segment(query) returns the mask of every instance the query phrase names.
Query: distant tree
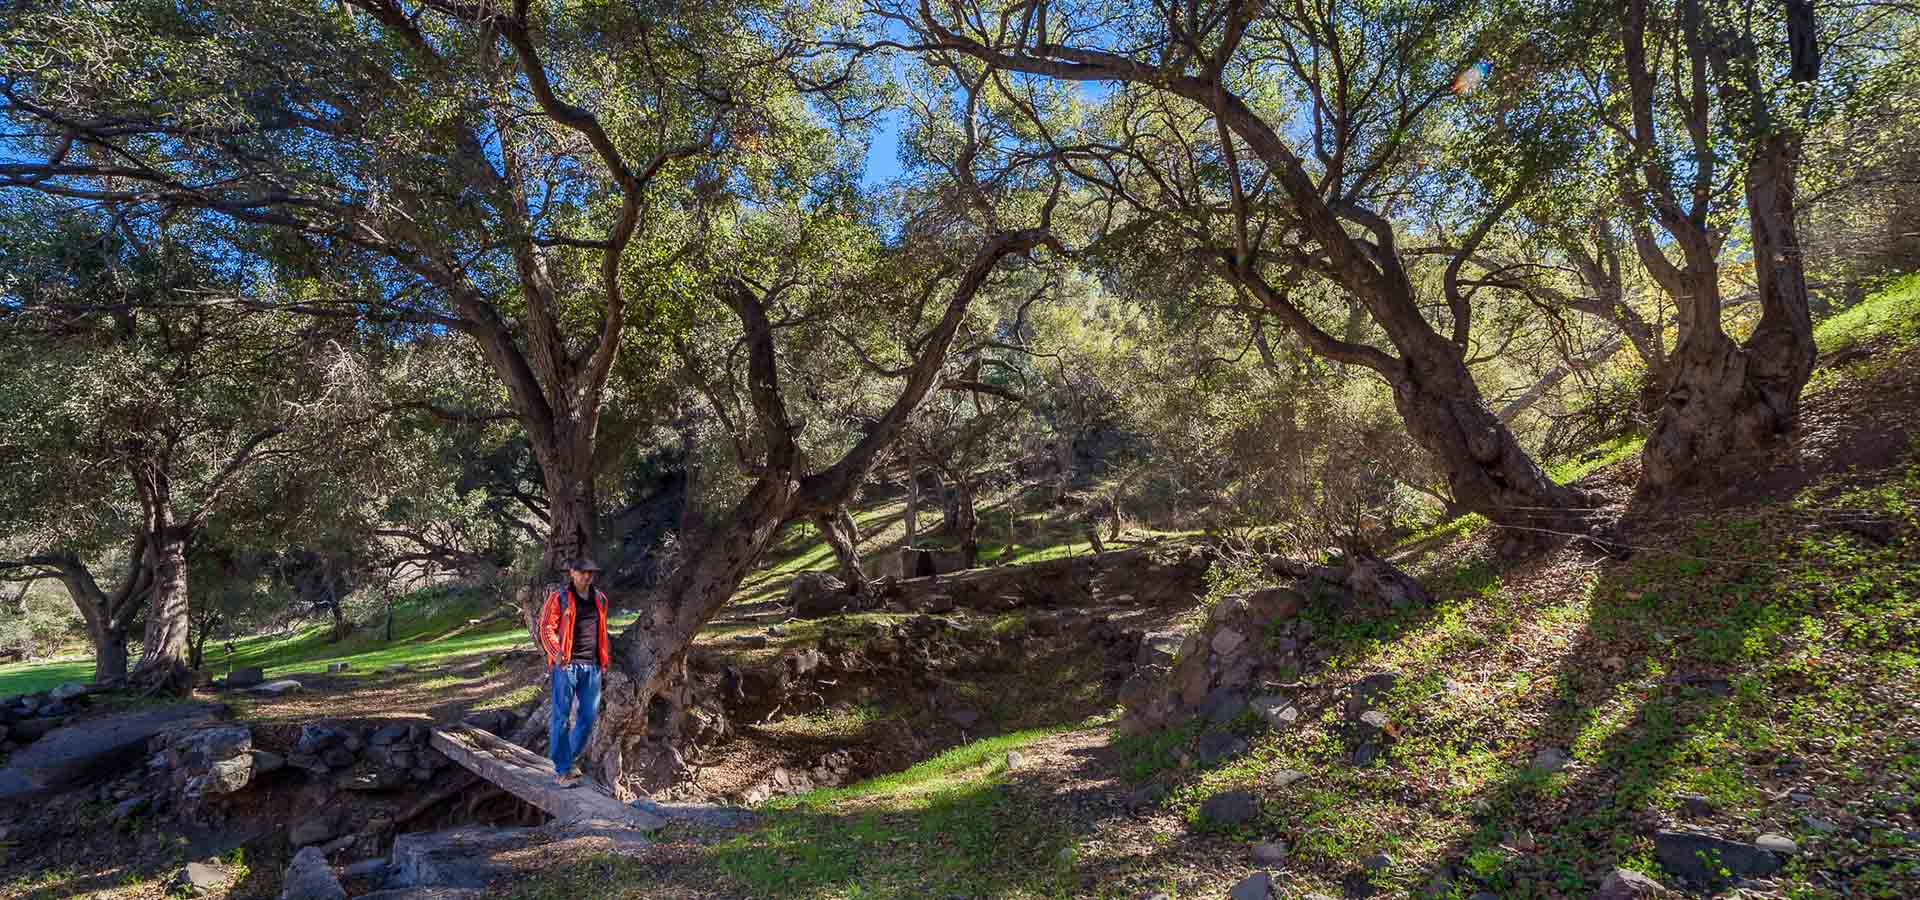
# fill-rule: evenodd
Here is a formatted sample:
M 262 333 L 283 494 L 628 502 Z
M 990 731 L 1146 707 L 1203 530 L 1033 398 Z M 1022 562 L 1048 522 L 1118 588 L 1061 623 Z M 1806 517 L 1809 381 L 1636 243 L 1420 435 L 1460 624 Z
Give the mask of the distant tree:
M 188 552 L 195 537 L 269 471 L 328 445 L 329 368 L 336 354 L 349 352 L 354 337 L 331 322 L 252 310 L 246 298 L 278 289 L 260 271 L 167 239 L 142 242 L 110 229 L 102 219 L 54 215 L 40 228 L 18 219 L 1 262 L 7 283 L 0 341 L 21 364 L 8 367 L 0 390 L 12 428 L 0 440 L 0 484 L 9 493 L 0 530 L 24 546 L 16 562 L 59 574 L 89 626 L 101 679 L 127 674 L 127 629 L 144 606 L 141 656 L 131 676 L 176 687 L 187 679 L 189 623 Z M 122 563 L 126 573 L 111 590 L 101 588 L 86 561 L 115 533 L 130 536 Z

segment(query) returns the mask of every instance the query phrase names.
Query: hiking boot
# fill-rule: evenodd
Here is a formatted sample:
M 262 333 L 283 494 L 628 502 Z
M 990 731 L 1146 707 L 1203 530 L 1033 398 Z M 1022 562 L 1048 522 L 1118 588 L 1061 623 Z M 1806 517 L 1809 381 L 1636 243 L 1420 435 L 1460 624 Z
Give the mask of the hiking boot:
M 582 776 L 580 772 L 576 767 L 566 772 L 555 776 L 554 783 L 558 786 L 564 788 L 569 788 L 576 787 L 579 783 Z

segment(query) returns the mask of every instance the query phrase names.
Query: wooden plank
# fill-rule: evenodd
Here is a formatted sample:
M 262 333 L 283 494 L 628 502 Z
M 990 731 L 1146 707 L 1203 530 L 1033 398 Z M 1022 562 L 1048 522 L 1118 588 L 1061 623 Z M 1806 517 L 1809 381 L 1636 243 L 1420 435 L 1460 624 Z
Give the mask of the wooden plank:
M 571 788 L 555 785 L 551 760 L 481 729 L 464 723 L 434 728 L 429 742 L 435 749 L 482 778 L 564 822 L 604 821 L 646 831 L 658 830 L 666 824 L 663 818 L 633 808 L 606 794 L 585 780 Z

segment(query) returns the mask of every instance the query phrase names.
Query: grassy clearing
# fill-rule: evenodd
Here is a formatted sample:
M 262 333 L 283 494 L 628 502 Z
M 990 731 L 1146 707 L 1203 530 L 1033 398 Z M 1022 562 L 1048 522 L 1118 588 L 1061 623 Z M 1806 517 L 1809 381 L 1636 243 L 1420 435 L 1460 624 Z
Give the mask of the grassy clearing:
M 1920 272 L 1897 279 L 1862 302 L 1819 323 L 1815 328 L 1816 343 L 1821 353 L 1831 353 L 1870 341 L 1891 340 L 1898 349 L 1920 342 Z
M 1167 802 L 1191 819 L 1204 797 L 1233 786 L 1265 792 L 1263 816 L 1235 836 L 1289 842 L 1299 886 L 1335 893 L 1361 856 L 1387 852 L 1395 861 L 1372 881 L 1395 897 L 1424 888 L 1443 867 L 1462 873 L 1442 897 L 1485 891 L 1516 898 L 1581 895 L 1615 864 L 1665 877 L 1653 856 L 1648 821 L 1681 821 L 1680 795 L 1702 794 L 1718 809 L 1710 821 L 1737 840 L 1772 831 L 1793 836 L 1804 850 L 1780 879 L 1782 897 L 1835 897 L 1833 872 L 1854 871 L 1851 897 L 1911 897 L 1920 880 L 1911 827 L 1920 791 L 1920 641 L 1920 451 L 1904 464 L 1875 483 L 1825 484 L 1773 505 L 1679 524 L 1620 565 L 1566 557 L 1506 571 L 1441 551 L 1423 576 L 1441 598 L 1427 609 L 1357 612 L 1316 606 L 1304 613 L 1329 656 L 1325 678 L 1335 685 L 1381 670 L 1402 676 L 1386 707 L 1396 738 L 1381 762 L 1356 767 L 1337 703 L 1290 734 L 1256 736 L 1250 754 L 1216 769 L 1182 776 Z M 1122 744 L 1137 779 L 1166 771 L 1191 731 Z M 1532 755 L 1546 746 L 1568 749 L 1575 765 L 1551 775 L 1530 770 Z M 1265 787 L 1283 767 L 1309 773 L 1289 789 Z M 1809 817 L 1840 825 L 1832 834 L 1807 824 Z M 1787 794 L 1809 788 L 1804 803 Z

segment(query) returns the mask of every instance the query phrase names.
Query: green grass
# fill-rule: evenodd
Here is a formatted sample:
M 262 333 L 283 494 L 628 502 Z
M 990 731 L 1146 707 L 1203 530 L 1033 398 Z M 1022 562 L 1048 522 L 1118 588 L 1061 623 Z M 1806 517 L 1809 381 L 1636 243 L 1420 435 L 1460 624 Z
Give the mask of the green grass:
M 87 682 L 93 677 L 94 663 L 91 656 L 55 659 L 48 661 L 31 661 L 0 665 L 0 696 L 47 691 L 66 682 Z
M 1830 353 L 1875 339 L 1890 339 L 1900 348 L 1920 342 L 1920 273 L 1912 273 L 1898 279 L 1858 304 L 1824 320 L 1815 327 L 1815 339 L 1820 353 Z
M 906 770 L 846 787 L 824 789 L 771 802 L 764 808 L 762 827 L 711 849 L 708 860 L 759 897 L 863 897 L 932 896 L 1061 897 L 1072 896 L 1070 835 L 1059 815 L 1018 801 L 1006 789 L 1005 753 L 1076 726 L 1068 725 L 1005 734 L 957 747 Z
M 1645 437 L 1640 435 L 1623 435 L 1592 448 L 1576 457 L 1547 468 L 1547 474 L 1557 483 L 1565 484 L 1579 479 L 1600 469 L 1640 453 L 1645 444 Z

